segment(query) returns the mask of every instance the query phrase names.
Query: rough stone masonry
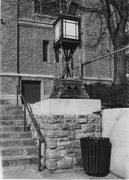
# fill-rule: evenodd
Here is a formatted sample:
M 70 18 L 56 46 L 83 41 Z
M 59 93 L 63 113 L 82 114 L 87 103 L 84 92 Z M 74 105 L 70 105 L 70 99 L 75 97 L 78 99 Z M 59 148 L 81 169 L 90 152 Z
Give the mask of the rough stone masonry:
M 46 143 L 45 156 L 44 158 L 43 156 L 41 162 L 43 166 L 50 170 L 59 170 L 70 169 L 74 168 L 78 166 L 82 166 L 82 161 L 80 143 L 80 138 L 89 136 L 92 137 L 100 137 L 101 135 L 102 129 L 101 116 L 97 114 L 91 113 L 93 114 L 83 115 L 35 115 L 36 119 L 39 124 L 41 131 L 45 138 Z M 37 141 L 37 135 L 32 123 L 30 123 L 30 125 L 32 132 L 33 136 Z M 44 151 L 44 149 L 41 150 Z M 44 154 L 43 151 L 42 154 Z

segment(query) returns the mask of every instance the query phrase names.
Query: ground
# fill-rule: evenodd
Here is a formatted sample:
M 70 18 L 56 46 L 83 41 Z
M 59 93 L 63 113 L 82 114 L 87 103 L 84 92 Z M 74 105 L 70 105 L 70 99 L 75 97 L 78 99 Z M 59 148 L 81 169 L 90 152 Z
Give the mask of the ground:
M 59 171 L 55 172 L 57 173 L 51 173 L 46 169 L 42 170 L 44 171 L 38 172 L 37 167 L 37 165 L 27 165 L 25 166 L 18 166 L 14 168 L 9 167 L 3 168 L 2 179 L 120 179 L 120 178 L 116 176 L 111 173 L 110 173 L 105 177 L 94 177 L 86 175 L 85 172 L 80 169 L 73 170 Z

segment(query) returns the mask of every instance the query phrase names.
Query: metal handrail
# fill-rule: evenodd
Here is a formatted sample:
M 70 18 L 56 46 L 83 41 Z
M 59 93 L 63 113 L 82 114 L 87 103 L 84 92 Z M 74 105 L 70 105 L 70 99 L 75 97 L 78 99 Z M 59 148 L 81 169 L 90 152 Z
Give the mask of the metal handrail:
M 129 45 L 125 47 L 112 52 L 98 58 L 88 61 L 85 62 L 81 64 L 81 66 L 82 74 L 81 74 L 83 78 L 83 68 L 84 66 L 97 61 L 103 60 L 105 58 L 120 52 L 126 50 L 124 51 L 128 51 L 129 47 Z M 76 66 L 76 68 L 75 66 L 73 70 L 77 69 L 78 68 L 80 67 L 78 66 Z
M 36 120 L 32 111 L 32 109 L 30 105 L 26 103 L 25 99 L 18 85 L 17 87 L 17 107 L 18 105 L 18 94 L 20 95 L 22 100 L 23 100 L 24 106 L 24 132 L 26 132 L 26 108 L 28 111 L 29 115 L 31 118 L 31 119 L 36 131 L 39 138 L 38 153 L 38 171 L 39 171 L 43 170 L 41 168 L 42 165 L 41 164 L 41 157 L 42 159 L 41 152 L 41 146 L 42 148 L 41 144 L 44 143 L 46 146 L 45 139 L 42 134 L 39 126 Z M 45 156 L 45 148 L 44 150 L 44 158 Z

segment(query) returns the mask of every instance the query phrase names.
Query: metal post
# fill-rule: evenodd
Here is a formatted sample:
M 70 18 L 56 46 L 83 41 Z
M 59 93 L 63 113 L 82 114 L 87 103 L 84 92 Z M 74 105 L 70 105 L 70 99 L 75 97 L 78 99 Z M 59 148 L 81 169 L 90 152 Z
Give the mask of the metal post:
M 38 153 L 38 171 L 41 171 L 41 142 L 39 138 L 39 140 Z
M 18 91 L 19 93 L 18 88 L 18 84 L 16 87 L 16 92 L 17 90 L 16 94 L 16 98 L 17 104 L 16 102 L 17 108 L 19 104 L 18 99 L 18 93 L 19 95 Z
M 79 49 L 79 71 L 80 79 L 83 79 L 83 70 L 82 57 L 82 49 L 81 48 L 82 46 L 80 44 Z
M 26 104 L 24 102 L 24 132 L 26 132 Z
M 83 71 L 83 67 L 84 69 L 82 62 L 81 64 L 81 79 L 83 79 L 84 72 Z
M 63 49 L 61 45 L 61 77 L 63 74 Z
M 56 58 L 56 50 L 54 48 L 54 77 L 55 79 L 57 75 L 57 71 L 56 73 L 57 69 Z

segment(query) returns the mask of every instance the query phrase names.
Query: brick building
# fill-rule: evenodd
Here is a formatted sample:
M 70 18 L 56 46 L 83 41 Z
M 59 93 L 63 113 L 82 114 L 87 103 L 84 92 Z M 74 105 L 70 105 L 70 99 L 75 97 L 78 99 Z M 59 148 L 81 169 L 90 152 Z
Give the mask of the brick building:
M 50 94 L 52 88 L 53 82 L 55 75 L 60 74 L 61 66 L 61 60 L 57 63 L 55 63 L 55 55 L 53 47 L 54 36 L 54 32 L 53 23 L 59 13 L 60 10 L 64 11 L 66 9 L 67 1 L 63 0 L 61 5 L 59 0 L 55 1 L 44 1 L 36 0 L 38 1 L 30 0 L 1 0 L 1 23 L 0 28 L 1 42 L 1 62 L 0 67 L 1 87 L 0 92 L 2 96 L 0 97 L 12 97 L 12 99 L 16 99 L 16 87 L 18 84 L 19 76 L 22 90 L 28 102 L 33 102 L 47 98 Z M 82 24 L 81 28 L 82 38 L 82 44 L 81 48 L 78 48 L 74 55 L 74 60 L 75 66 L 81 62 L 89 61 L 99 56 L 98 54 L 98 50 L 91 50 L 87 45 L 88 42 L 91 41 L 88 31 L 93 32 L 96 37 L 97 27 L 96 25 L 98 22 L 95 24 L 89 23 L 88 15 L 84 14 L 81 17 Z M 88 83 L 100 80 L 106 82 L 110 82 L 112 79 L 112 64 L 113 62 L 109 60 L 105 61 L 97 62 L 87 65 L 84 69 L 84 77 L 83 75 L 84 82 Z M 106 41 L 106 45 L 109 50 L 110 45 L 110 41 Z M 83 4 L 85 1 L 80 1 L 76 1 Z M 99 55 L 101 57 L 103 53 L 102 51 Z

